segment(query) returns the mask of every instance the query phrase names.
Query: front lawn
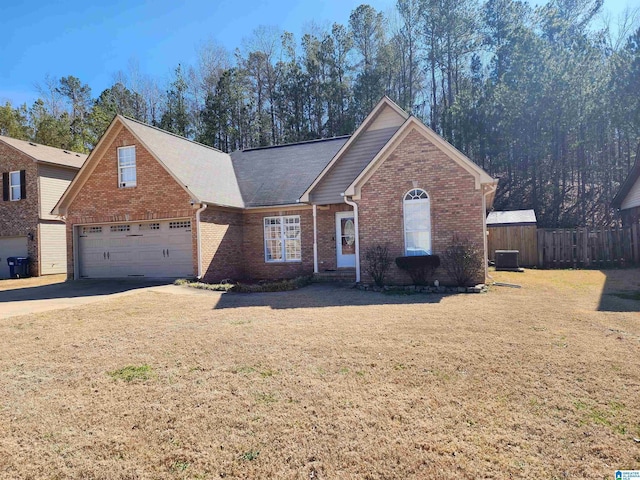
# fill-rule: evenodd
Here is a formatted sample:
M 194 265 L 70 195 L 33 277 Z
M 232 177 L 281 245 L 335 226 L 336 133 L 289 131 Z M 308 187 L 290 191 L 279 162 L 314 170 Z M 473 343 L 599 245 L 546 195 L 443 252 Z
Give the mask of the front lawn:
M 522 284 L 522 288 L 493 287 L 487 295 L 392 295 L 319 285 L 282 293 L 230 294 L 189 290 L 136 293 L 75 308 L 0 320 L 0 478 L 164 479 L 273 478 L 311 479 L 542 478 L 613 478 L 615 469 L 640 469 L 640 384 L 640 302 L 632 295 L 640 290 L 640 271 L 534 271 L 491 274 L 500 282 Z

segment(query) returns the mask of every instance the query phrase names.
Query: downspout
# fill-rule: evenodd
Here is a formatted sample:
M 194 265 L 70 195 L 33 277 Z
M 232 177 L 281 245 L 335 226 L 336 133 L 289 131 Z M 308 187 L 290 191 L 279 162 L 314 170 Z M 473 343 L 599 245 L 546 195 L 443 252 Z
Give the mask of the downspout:
M 73 266 L 73 280 L 79 280 L 80 278 L 79 260 L 78 245 L 78 227 L 73 225 L 71 229 L 72 237 L 72 246 L 73 252 L 72 250 Z
M 490 276 L 488 272 L 488 241 L 487 236 L 488 236 L 486 220 L 487 216 L 486 207 L 487 204 L 486 199 L 487 196 L 495 191 L 495 187 L 490 187 L 483 193 L 482 200 L 483 229 L 484 260 L 485 282 L 487 278 L 493 280 L 493 277 Z
M 359 229 L 358 206 L 354 201 L 348 199 L 346 195 L 343 192 L 341 195 L 345 203 L 353 207 L 354 215 L 355 239 L 355 256 L 356 278 L 356 282 L 359 283 L 360 281 L 360 258 L 359 235 Z
M 200 281 L 203 275 L 202 272 L 202 259 L 201 236 L 201 231 L 200 214 L 207 208 L 207 204 L 202 204 L 201 208 L 199 208 L 196 212 L 197 239 L 197 279 Z
M 314 236 L 313 249 L 314 271 L 316 275 L 318 272 L 318 260 L 317 237 L 317 205 L 313 203 L 313 232 Z

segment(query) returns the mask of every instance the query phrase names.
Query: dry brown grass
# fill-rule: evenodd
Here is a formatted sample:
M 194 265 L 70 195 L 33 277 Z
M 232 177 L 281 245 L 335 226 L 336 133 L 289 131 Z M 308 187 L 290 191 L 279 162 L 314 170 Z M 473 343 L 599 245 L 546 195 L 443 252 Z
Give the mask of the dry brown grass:
M 494 288 L 486 295 L 399 296 L 320 286 L 285 293 L 241 295 L 180 289 L 132 294 L 79 307 L 0 321 L 0 478 L 165 479 L 244 478 L 371 479 L 394 478 L 612 478 L 615 468 L 640 468 L 640 402 L 640 302 L 607 295 L 601 305 L 602 289 L 640 290 L 640 270 L 604 272 L 592 271 L 528 271 L 524 274 L 494 273 L 497 280 L 522 283 L 523 289 Z

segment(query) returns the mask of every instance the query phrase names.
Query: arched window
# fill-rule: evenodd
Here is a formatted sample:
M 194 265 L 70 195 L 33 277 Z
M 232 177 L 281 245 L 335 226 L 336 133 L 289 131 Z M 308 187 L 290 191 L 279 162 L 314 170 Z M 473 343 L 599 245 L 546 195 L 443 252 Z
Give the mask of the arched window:
M 430 200 L 426 192 L 421 189 L 412 189 L 405 195 L 403 203 L 404 213 L 405 251 L 405 255 L 410 256 L 415 256 L 431 254 L 431 232 L 430 209 Z

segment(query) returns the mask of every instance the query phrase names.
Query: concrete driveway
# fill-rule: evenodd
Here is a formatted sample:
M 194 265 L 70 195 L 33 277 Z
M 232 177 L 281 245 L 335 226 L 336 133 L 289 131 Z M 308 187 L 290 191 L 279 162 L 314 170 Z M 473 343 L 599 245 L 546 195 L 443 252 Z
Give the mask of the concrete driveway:
M 172 285 L 172 281 L 153 281 L 137 279 L 133 280 L 83 280 L 40 285 L 35 284 L 29 279 L 24 279 L 24 288 L 14 279 L 10 289 L 2 290 L 0 281 L 0 319 L 15 316 L 60 309 L 78 305 L 89 304 L 107 298 L 139 292 L 145 290 L 158 290 L 168 292 L 176 291 L 184 292 L 185 288 Z

